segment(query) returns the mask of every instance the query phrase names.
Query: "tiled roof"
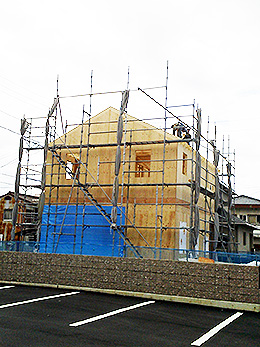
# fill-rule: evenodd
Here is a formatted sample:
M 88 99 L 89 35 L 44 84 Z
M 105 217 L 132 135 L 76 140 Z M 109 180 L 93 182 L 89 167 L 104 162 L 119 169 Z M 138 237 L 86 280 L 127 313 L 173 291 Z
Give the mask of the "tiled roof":
M 24 200 L 31 203 L 38 203 L 39 197 L 35 196 L 22 194 L 20 192 L 19 196 L 19 200 Z M 0 199 L 4 198 L 8 196 L 13 197 L 15 196 L 14 192 L 9 191 L 9 192 L 0 196 Z
M 243 195 L 239 196 L 234 199 L 234 204 L 237 205 L 259 205 L 260 207 L 260 200 L 258 199 L 257 199 Z

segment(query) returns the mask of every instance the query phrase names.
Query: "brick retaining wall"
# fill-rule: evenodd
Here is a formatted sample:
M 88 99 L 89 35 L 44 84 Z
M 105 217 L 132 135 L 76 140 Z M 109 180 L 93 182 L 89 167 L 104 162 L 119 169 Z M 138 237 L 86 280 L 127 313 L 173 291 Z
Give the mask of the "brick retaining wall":
M 226 301 L 260 304 L 259 267 L 253 266 L 243 266 L 228 264 L 210 264 L 162 260 L 105 257 L 100 257 L 77 255 L 43 254 L 16 252 L 0 252 L 0 281 L 71 286 L 118 290 L 124 291 L 159 294 L 171 296 L 177 296 Z

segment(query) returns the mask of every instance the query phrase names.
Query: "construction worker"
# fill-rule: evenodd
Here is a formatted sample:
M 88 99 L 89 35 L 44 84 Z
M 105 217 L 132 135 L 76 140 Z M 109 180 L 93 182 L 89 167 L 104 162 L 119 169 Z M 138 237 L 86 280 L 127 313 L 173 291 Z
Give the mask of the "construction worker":
M 186 129 L 185 136 L 184 134 L 183 139 L 186 139 L 191 140 L 191 136 L 189 132 L 190 130 L 191 129 Z M 191 141 L 187 141 L 188 145 L 190 142 Z
M 179 122 L 171 126 L 173 129 L 173 135 L 175 135 L 176 137 L 176 135 L 181 138 L 182 138 L 183 133 L 186 129 L 185 128 L 182 124 L 183 123 Z

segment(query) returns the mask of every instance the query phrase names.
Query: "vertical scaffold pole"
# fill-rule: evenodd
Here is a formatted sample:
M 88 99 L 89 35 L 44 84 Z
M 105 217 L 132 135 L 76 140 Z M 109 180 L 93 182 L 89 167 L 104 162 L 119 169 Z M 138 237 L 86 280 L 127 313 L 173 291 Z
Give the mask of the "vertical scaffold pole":
M 79 155 L 79 159 L 77 163 L 77 167 L 74 178 L 75 179 L 79 181 L 80 181 L 80 171 L 82 152 L 83 131 L 84 127 L 84 117 L 85 113 L 84 112 L 84 107 L 83 109 L 82 116 L 81 129 L 80 142 Z M 76 197 L 75 216 L 74 234 L 73 239 L 74 237 L 73 248 L 73 254 L 75 254 L 76 245 L 77 239 L 77 228 L 78 224 L 79 200 L 79 191 L 80 189 L 78 185 L 77 184 L 76 191 Z M 83 231 L 83 219 L 82 222 L 82 228 L 81 228 Z
M 165 154 L 166 140 L 167 120 L 167 108 L 168 88 L 168 70 L 169 70 L 168 66 L 168 62 L 167 60 L 166 75 L 165 95 L 165 102 L 164 121 L 164 131 L 163 150 L 163 154 L 162 173 L 162 178 L 161 197 L 161 204 L 160 229 L 160 246 L 159 259 L 161 259 L 162 237 L 163 239 L 163 216 L 164 198 L 165 178 L 165 160 L 166 152 Z M 156 248 L 155 250 L 155 255 L 156 253 Z
M 193 248 L 193 243 L 194 223 L 194 177 L 194 141 L 192 141 L 192 146 L 191 165 L 191 182 L 190 201 L 190 218 L 189 237 L 189 249 L 192 250 Z M 194 99 L 193 106 L 193 113 L 192 122 L 193 122 L 192 126 L 193 134 L 193 138 L 194 140 L 196 136 L 195 133 L 195 101 Z
M 233 167 L 233 173 L 234 171 L 233 178 L 233 187 L 234 191 L 236 191 L 235 188 L 235 182 L 236 184 L 235 179 L 235 171 L 236 165 L 235 167 L 236 163 L 236 154 L 234 149 L 233 156 L 233 164 L 234 162 Z
M 131 147 L 132 139 L 132 128 L 130 131 L 129 152 L 128 161 L 128 174 L 127 191 L 126 203 L 125 220 L 125 235 L 127 238 L 127 230 L 128 220 L 129 204 L 130 186 L 130 178 L 131 164 L 132 146 Z
M 220 203 L 219 181 L 218 170 L 219 156 L 219 152 L 216 148 L 216 125 L 215 127 L 215 141 L 213 147 L 214 160 L 215 172 L 215 199 L 214 204 L 215 202 L 214 225 L 214 234 L 213 251 L 216 251 L 217 247 L 220 230 L 219 229 L 219 216 L 218 211 Z
M 201 169 L 201 158 L 199 150 L 200 150 L 201 125 L 201 109 L 197 109 L 197 129 L 195 137 L 196 149 L 195 175 L 194 199 L 194 227 L 192 235 L 192 239 L 191 250 L 195 250 L 196 245 L 197 245 L 200 228 L 200 220 L 199 203 L 200 191 Z
M 90 146 L 90 137 L 91 133 L 90 132 L 91 122 L 92 102 L 93 82 L 93 70 L 91 70 L 90 83 L 90 93 L 89 98 L 90 96 L 89 103 L 89 113 L 84 111 L 86 110 L 85 109 L 83 105 L 83 113 L 87 113 L 88 117 L 87 130 L 88 128 L 87 137 L 87 148 L 86 152 L 85 171 L 85 178 L 84 182 L 85 186 L 87 185 L 88 175 L 88 163 Z M 82 224 L 81 243 L 80 254 L 82 254 L 83 248 L 84 234 L 85 226 L 86 206 L 86 196 L 84 193 L 83 199 L 83 203 L 82 220 Z
M 122 232 L 123 228 L 122 222 L 123 220 L 123 206 L 124 188 L 124 178 L 125 172 L 126 154 L 126 145 L 127 127 L 127 110 L 125 107 L 125 111 L 124 132 L 124 141 L 123 152 L 122 171 L 121 190 L 121 201 L 120 205 L 121 209 L 120 216 L 120 229 Z M 129 75 L 130 77 L 129 70 L 129 66 L 128 69 L 128 73 L 127 86 L 127 90 L 129 90 Z M 120 248 L 121 238 L 119 240 L 119 245 L 118 252 Z M 125 223 L 123 224 L 126 224 L 126 220 Z M 125 228 L 124 231 L 125 233 Z
M 228 216 L 227 220 L 229 236 L 229 245 L 228 250 L 229 252 L 234 251 L 236 252 L 237 251 L 236 247 L 235 240 L 232 228 L 232 189 L 231 178 L 232 174 L 231 169 L 232 171 L 232 166 L 230 162 L 228 162 L 226 166 L 227 166 L 228 185 Z M 231 250 L 231 243 L 233 243 L 233 250 Z
M 120 205 L 121 209 L 120 216 L 120 228 L 122 231 L 123 227 L 122 225 L 123 217 L 123 206 L 124 188 L 124 180 L 125 170 L 125 166 L 126 160 L 125 162 L 126 154 L 126 145 L 127 127 L 127 113 L 125 113 L 125 120 L 124 124 L 125 128 L 124 131 L 124 141 L 123 154 L 122 169 L 122 173 L 121 190 L 121 201 Z M 121 239 L 118 241 L 121 242 Z M 126 225 L 126 220 L 125 223 Z
M 58 163 L 57 162 L 54 157 L 52 152 L 52 160 L 51 173 L 49 193 L 49 213 L 51 208 L 51 203 L 55 204 L 55 209 L 54 216 L 53 237 L 53 247 L 52 251 L 54 251 L 55 244 L 56 240 L 57 225 L 58 211 L 59 187 L 60 174 L 59 176 L 58 174 L 58 179 L 56 182 L 55 175 L 55 166 L 58 164 L 58 172 L 60 172 L 60 163 Z M 53 146 L 55 146 L 56 135 L 57 127 L 58 107 L 57 107 L 55 112 L 54 125 L 53 142 Z M 54 194 L 52 185 L 54 180 L 54 184 L 58 183 L 56 187 L 56 200 L 55 202 L 53 197 L 53 203 L 52 201 L 52 192 L 54 196 Z M 56 87 L 56 97 L 58 100 L 59 96 L 59 76 L 57 76 Z M 60 116 L 62 120 L 61 114 L 61 110 L 60 103 L 58 103 L 60 112 Z M 49 226 L 49 217 L 50 213 L 48 215 L 48 228 Z M 62 127 L 64 133 L 64 131 L 63 122 Z
M 85 186 L 87 183 L 88 177 L 88 163 L 90 147 L 90 138 L 91 134 L 90 129 L 91 125 L 91 121 L 92 103 L 92 97 L 93 79 L 93 70 L 91 70 L 91 87 L 90 98 L 89 113 L 83 111 L 88 114 L 88 126 L 87 143 L 86 159 L 86 163 L 85 165 L 86 169 L 85 180 Z
M 116 230 L 117 226 L 117 207 L 119 191 L 119 174 L 121 163 L 121 147 L 120 149 L 123 133 L 123 113 L 124 113 L 127 106 L 128 101 L 129 97 L 129 90 L 125 90 L 122 94 L 122 98 L 119 117 L 118 119 L 117 130 L 117 146 L 115 162 L 115 176 L 113 185 L 112 200 L 112 204 L 113 206 L 111 212 L 112 229 Z
M 208 118 L 207 129 L 206 148 L 206 163 L 205 186 L 205 197 L 204 195 L 205 200 L 204 209 L 205 209 L 204 216 L 204 246 L 203 248 L 206 253 L 207 249 L 207 223 L 209 222 L 207 219 L 207 215 L 208 197 L 208 177 L 209 179 L 208 171 L 209 153 L 209 115 Z
M 40 232 L 42 216 L 45 202 L 45 198 L 46 178 L 46 164 L 48 151 L 48 147 L 50 130 L 50 118 L 54 112 L 58 104 L 59 100 L 60 99 L 56 98 L 55 97 L 53 105 L 48 114 L 45 127 L 45 136 L 44 153 L 43 164 L 41 182 L 41 194 L 39 199 L 38 210 L 38 224 L 37 237 L 37 241 L 39 241 L 40 237 Z M 52 175 L 53 165 L 53 154 L 52 156 L 51 175 L 49 189 L 49 198 L 48 215 L 46 231 L 45 248 L 45 253 L 47 249 L 48 236 L 48 232 L 50 224 L 49 223 L 50 210 L 51 202 Z
M 224 162 L 225 146 L 225 138 L 223 134 L 222 145 L 222 155 L 221 160 L 222 166 L 221 164 L 222 168 L 222 176 L 221 178 L 223 183 L 224 177 Z
M 21 136 L 20 139 L 19 152 L 19 156 L 16 174 L 15 187 L 15 191 L 14 198 L 15 196 L 15 201 L 12 214 L 12 224 L 11 237 L 11 241 L 15 241 L 15 232 L 18 214 L 19 193 L 20 182 L 21 170 L 21 165 L 23 153 L 23 147 L 24 135 L 27 129 L 29 124 L 24 117 L 21 121 L 21 125 L 20 132 Z
M 155 213 L 155 239 L 154 246 L 155 248 L 154 257 L 156 260 L 157 254 L 157 239 L 158 223 L 158 185 L 156 185 L 156 205 L 155 210 L 156 208 Z
M 25 229 L 26 231 L 26 226 L 23 225 L 25 220 L 26 210 L 27 210 L 26 205 L 26 197 L 28 189 L 29 170 L 30 154 L 31 139 L 32 131 L 32 119 L 31 117 L 27 131 L 28 134 L 27 139 L 27 147 L 28 145 L 27 152 L 27 157 L 25 173 L 24 195 L 24 204 L 23 204 L 21 209 L 22 215 L 20 221 L 21 237 L 21 239 L 24 234 Z

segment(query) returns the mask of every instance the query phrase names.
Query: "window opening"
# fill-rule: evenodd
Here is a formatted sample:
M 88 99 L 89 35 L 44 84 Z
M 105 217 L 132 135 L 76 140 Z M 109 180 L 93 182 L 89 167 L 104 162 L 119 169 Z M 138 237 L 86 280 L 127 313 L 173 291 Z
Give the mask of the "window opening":
M 151 157 L 151 151 L 136 151 L 136 158 L 135 173 L 135 177 L 150 177 L 150 173 Z
M 185 153 L 183 153 L 182 169 L 182 173 L 183 175 L 187 175 L 187 154 Z
M 3 219 L 4 221 L 7 220 L 12 220 L 12 209 L 4 209 Z
M 243 245 L 246 246 L 246 232 L 243 232 Z
M 79 178 L 79 174 L 78 170 L 79 166 L 79 162 L 75 162 L 77 163 L 73 163 L 72 166 L 72 170 L 74 177 L 77 172 L 77 178 Z
M 79 167 L 79 160 L 75 158 L 71 155 L 67 155 L 67 166 L 72 173 L 74 177 Z M 66 179 L 72 179 L 71 175 L 66 171 Z M 79 173 L 77 173 L 77 178 L 79 178 Z
M 72 162 L 68 161 L 67 162 L 67 166 L 70 171 L 72 171 L 72 166 L 73 168 Z M 71 175 L 66 171 L 66 179 L 71 179 Z
M 254 224 L 257 222 L 257 217 L 258 216 L 249 214 L 248 217 L 248 222 Z
M 240 219 L 246 221 L 247 220 L 247 216 L 245 215 L 240 215 Z

